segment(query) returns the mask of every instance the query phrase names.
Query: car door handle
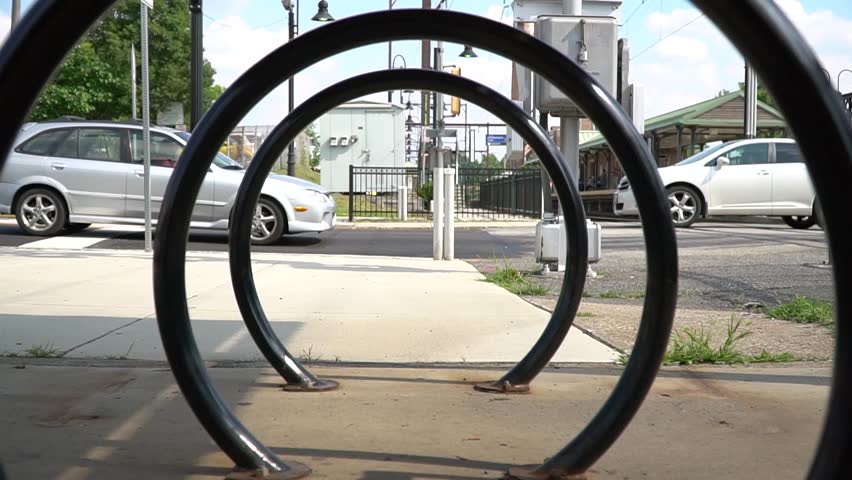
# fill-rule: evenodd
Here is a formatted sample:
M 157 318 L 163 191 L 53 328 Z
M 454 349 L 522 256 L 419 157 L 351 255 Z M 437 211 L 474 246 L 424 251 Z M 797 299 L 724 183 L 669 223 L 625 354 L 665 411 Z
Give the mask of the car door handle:
M 55 170 L 62 170 L 64 169 L 66 165 L 64 163 L 58 162 L 53 162 L 49 165 Z
M 135 173 L 136 176 L 139 177 L 144 177 L 144 170 L 136 170 Z
M 770 172 L 766 170 L 762 170 L 758 172 L 758 175 L 764 176 L 765 175 L 769 175 L 770 173 Z

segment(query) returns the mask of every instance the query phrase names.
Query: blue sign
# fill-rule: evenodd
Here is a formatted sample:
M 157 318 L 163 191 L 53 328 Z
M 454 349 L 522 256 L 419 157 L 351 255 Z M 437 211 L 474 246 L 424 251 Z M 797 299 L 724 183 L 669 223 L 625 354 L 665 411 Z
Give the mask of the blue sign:
M 503 134 L 490 134 L 486 136 L 486 143 L 489 145 L 506 145 L 506 141 L 507 135 Z

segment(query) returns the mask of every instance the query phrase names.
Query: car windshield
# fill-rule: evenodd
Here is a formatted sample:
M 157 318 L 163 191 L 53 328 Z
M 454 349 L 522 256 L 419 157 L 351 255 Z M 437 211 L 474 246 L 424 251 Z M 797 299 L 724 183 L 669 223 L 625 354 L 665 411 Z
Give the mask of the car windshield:
M 700 161 L 710 156 L 721 149 L 730 144 L 730 142 L 725 142 L 710 148 L 702 151 L 683 160 L 675 164 L 677 166 L 685 165 L 695 163 Z
M 215 157 L 214 156 L 213 164 L 220 168 L 230 170 L 242 170 L 245 168 L 239 163 L 218 151 Z M 191 135 L 187 132 L 179 131 L 173 133 L 188 143 Z

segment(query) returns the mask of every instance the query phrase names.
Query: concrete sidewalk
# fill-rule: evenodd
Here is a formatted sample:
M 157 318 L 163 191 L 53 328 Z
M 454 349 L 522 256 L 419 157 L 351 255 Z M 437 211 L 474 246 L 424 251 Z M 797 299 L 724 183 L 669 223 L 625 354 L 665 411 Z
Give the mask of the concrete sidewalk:
M 357 480 L 451 480 L 497 478 L 511 465 L 538 464 L 561 448 L 583 428 L 609 394 L 622 371 L 617 367 L 578 366 L 544 372 L 533 384 L 533 394 L 512 396 L 484 394 L 470 388 L 473 381 L 496 378 L 500 371 L 465 369 L 318 368 L 317 373 L 341 381 L 339 391 L 307 394 L 282 392 L 280 378 L 270 369 L 216 368 L 208 370 L 223 396 L 250 430 L 283 459 L 305 463 L 315 470 L 310 479 Z M 0 359 L 0 452 L 10 480 L 29 479 L 87 480 L 106 479 L 139 480 L 222 480 L 234 465 L 217 449 L 188 408 L 168 370 L 153 368 L 87 368 L 60 366 L 68 360 L 49 360 L 58 366 L 39 366 L 40 361 Z M 592 467 L 588 479 L 612 480 L 804 479 L 816 447 L 828 391 L 829 367 L 709 368 L 666 368 L 657 379 L 641 411 L 610 451 Z
M 262 253 L 253 256 L 254 274 L 263 304 L 279 336 L 293 354 L 312 360 L 403 363 L 426 362 L 516 362 L 530 349 L 549 319 L 549 314 L 497 286 L 482 281 L 482 276 L 470 265 L 461 261 L 438 262 L 427 259 L 379 257 L 305 255 Z M 150 255 L 136 252 L 87 250 L 83 251 L 0 249 L 0 281 L 5 288 L 0 292 L 0 354 L 24 356 L 37 346 L 68 358 L 126 358 L 148 360 L 164 360 L 153 305 Z M 241 321 L 231 286 L 226 253 L 190 253 L 187 261 L 188 297 L 195 335 L 204 359 L 242 361 L 262 358 Z M 573 328 L 553 362 L 611 362 L 617 359 L 618 352 Z

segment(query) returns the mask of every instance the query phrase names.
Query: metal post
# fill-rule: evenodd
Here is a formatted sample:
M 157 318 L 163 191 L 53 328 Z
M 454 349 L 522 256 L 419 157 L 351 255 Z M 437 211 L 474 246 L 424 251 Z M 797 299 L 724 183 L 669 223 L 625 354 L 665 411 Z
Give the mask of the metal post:
M 135 119 L 140 118 L 138 117 L 137 96 L 137 87 L 136 68 L 135 45 L 131 43 L 131 85 L 132 107 L 132 118 Z
M 683 128 L 682 125 L 677 125 L 676 128 L 677 137 L 676 144 L 676 163 L 678 163 L 683 159 L 682 148 L 682 132 Z
M 444 191 L 445 215 L 444 242 L 444 259 L 449 261 L 454 260 L 454 207 L 455 205 L 454 196 L 455 181 L 454 183 L 455 170 L 452 168 L 444 168 L 445 179 L 444 183 L 445 193 Z
M 425 91 L 421 91 L 421 125 L 425 128 L 430 122 L 429 114 L 430 108 L 430 97 L 429 93 Z M 430 69 L 431 67 L 430 57 L 431 53 L 431 42 L 428 38 L 421 40 L 421 68 L 426 69 Z M 421 8 L 427 10 L 431 9 L 431 0 L 422 0 Z M 420 139 L 423 139 L 422 134 Z
M 151 184 L 150 171 L 150 109 L 149 86 L 149 61 L 148 28 L 148 7 L 141 2 L 141 31 L 142 53 L 142 98 L 143 144 L 144 158 L 143 163 L 144 187 L 144 221 L 145 225 L 144 246 L 146 252 L 152 252 Z
M 392 69 L 392 42 L 389 41 L 388 44 L 387 59 L 388 57 L 388 69 Z M 387 93 L 388 99 L 388 103 L 392 103 L 392 91 L 389 90 Z M 388 0 L 388 9 L 391 10 L 393 6 L 393 0 Z
M 288 147 L 287 162 L 287 174 L 290 176 L 295 176 L 295 147 L 293 142 L 291 142 Z M 294 90 L 294 77 L 290 77 L 288 81 L 288 114 L 293 110 L 295 101 Z M 292 6 L 288 11 L 289 41 L 292 41 L 295 37 L 295 18 Z
M 354 221 L 354 171 L 354 166 L 350 164 L 349 167 L 349 223 Z
M 444 206 L 444 175 L 443 171 L 444 163 L 442 138 L 440 134 L 436 137 L 436 162 L 433 177 L 433 196 L 434 200 L 433 223 L 433 259 L 440 260 L 445 259 Z M 435 104 L 435 111 L 434 118 L 437 129 L 443 129 L 443 96 L 438 92 L 434 92 Z M 435 50 L 435 71 L 442 71 L 442 62 L 443 42 L 439 41 Z
M 12 4 L 11 21 L 10 31 L 15 27 L 20 20 L 20 15 L 21 11 L 20 0 L 12 0 Z
M 190 0 L 191 24 L 191 102 L 190 131 L 194 130 L 202 115 L 203 109 L 203 37 L 202 0 Z
M 696 127 L 691 127 L 690 132 L 690 156 L 695 155 L 696 151 Z
M 745 138 L 756 138 L 756 113 L 757 91 L 757 86 L 756 77 L 750 65 L 745 64 L 745 89 L 744 112 L 744 134 Z

